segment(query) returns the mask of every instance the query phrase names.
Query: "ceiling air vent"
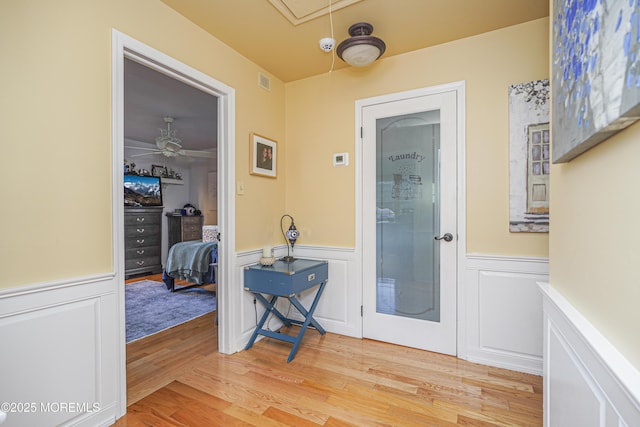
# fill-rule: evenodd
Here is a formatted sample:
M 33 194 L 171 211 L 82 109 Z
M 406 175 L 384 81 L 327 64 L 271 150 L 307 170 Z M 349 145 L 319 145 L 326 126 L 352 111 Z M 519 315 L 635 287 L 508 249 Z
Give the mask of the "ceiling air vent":
M 259 77 L 258 81 L 259 85 L 260 86 L 266 90 L 270 90 L 270 78 L 262 73 L 260 71 L 259 73 Z

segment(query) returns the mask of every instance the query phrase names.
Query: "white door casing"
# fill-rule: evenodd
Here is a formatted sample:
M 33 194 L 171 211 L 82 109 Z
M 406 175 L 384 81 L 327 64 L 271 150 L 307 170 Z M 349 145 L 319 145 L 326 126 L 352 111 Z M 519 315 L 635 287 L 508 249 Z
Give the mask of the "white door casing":
M 238 311 L 231 308 L 239 305 L 239 296 L 229 290 L 227 278 L 231 278 L 234 264 L 235 232 L 235 89 L 224 84 L 116 30 L 112 30 L 112 175 L 113 254 L 116 284 L 124 284 L 124 227 L 123 180 L 122 167 L 124 160 L 124 61 L 125 57 L 133 60 L 217 97 L 219 102 L 218 117 L 218 221 L 222 236 L 219 246 L 219 257 L 218 314 L 219 318 L 218 333 L 218 350 L 223 353 L 231 353 L 235 351 L 234 344 L 237 340 L 237 327 L 231 319 L 231 313 Z M 126 413 L 126 363 L 124 287 L 119 285 L 117 292 L 119 301 L 120 337 L 118 344 L 119 394 L 118 398 L 120 416 Z

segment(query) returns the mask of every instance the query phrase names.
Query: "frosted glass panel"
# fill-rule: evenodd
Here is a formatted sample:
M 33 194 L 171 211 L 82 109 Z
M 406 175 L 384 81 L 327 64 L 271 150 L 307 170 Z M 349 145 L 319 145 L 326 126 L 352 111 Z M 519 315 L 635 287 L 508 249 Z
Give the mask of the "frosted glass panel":
M 377 120 L 377 164 L 376 169 L 377 191 L 376 201 L 377 213 L 377 251 L 376 255 L 377 273 L 376 312 L 380 313 L 440 322 L 440 263 L 439 242 L 433 239 L 440 234 L 439 225 L 440 198 L 439 189 L 439 143 L 440 139 L 439 110 Z

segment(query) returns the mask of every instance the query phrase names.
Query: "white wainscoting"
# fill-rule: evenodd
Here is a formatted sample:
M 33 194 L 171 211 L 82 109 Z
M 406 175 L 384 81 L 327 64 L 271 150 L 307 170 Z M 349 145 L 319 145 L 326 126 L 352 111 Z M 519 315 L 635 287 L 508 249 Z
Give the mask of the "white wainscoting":
M 15 405 L 6 412 L 7 418 L 1 427 L 47 425 L 108 426 L 115 421 L 117 410 L 117 392 L 119 385 L 117 358 L 120 322 L 118 316 L 118 297 L 112 274 L 10 289 L 0 291 L 0 401 Z
M 563 296 L 547 283 L 540 283 L 543 298 L 544 322 L 544 426 L 549 427 L 625 427 L 640 426 L 640 372 L 631 365 Z
M 474 362 L 538 375 L 542 374 L 543 364 L 542 360 L 543 352 L 542 303 L 537 282 L 548 280 L 548 260 L 544 258 L 510 257 L 467 254 L 464 275 L 460 282 L 462 299 L 460 303 L 461 319 L 459 335 L 464 338 L 458 356 Z
M 329 264 L 329 278 L 322 296 L 315 311 L 314 316 L 326 331 L 338 334 L 361 338 L 361 322 L 360 309 L 361 301 L 360 280 L 357 274 L 357 264 L 354 250 L 342 248 L 301 246 L 295 246 L 294 253 L 295 257 L 302 258 L 327 260 Z M 259 262 L 262 252 L 256 250 L 237 254 L 235 266 L 235 276 L 233 282 L 239 284 L 238 288 L 230 291 L 242 293 L 240 311 L 242 315 L 240 323 L 239 339 L 236 343 L 236 350 L 242 350 L 248 341 L 256 326 L 256 321 L 264 312 L 264 308 L 259 302 L 254 306 L 252 294 L 244 290 L 244 267 Z M 284 299 L 280 299 L 277 304 L 282 313 L 287 314 L 293 318 L 303 319 L 295 309 L 288 310 L 289 303 Z M 301 295 L 299 299 L 306 308 L 310 307 L 317 288 L 315 287 Z M 268 322 L 270 328 L 274 330 L 281 326 L 279 320 L 273 316 Z M 280 257 L 286 255 L 286 247 L 277 247 L 275 256 Z M 318 333 L 311 329 L 306 333 Z

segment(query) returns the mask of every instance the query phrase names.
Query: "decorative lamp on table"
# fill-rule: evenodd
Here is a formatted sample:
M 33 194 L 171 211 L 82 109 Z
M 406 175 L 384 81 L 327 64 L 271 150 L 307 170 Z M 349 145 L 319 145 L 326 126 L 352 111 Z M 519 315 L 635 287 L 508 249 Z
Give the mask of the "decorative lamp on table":
M 287 244 L 287 256 L 281 259 L 286 262 L 291 262 L 295 260 L 293 256 L 293 248 L 297 239 L 300 235 L 300 234 L 295 225 L 294 218 L 287 214 L 286 214 L 281 217 L 280 226 L 281 224 L 281 230 Z M 290 226 L 285 233 L 283 221 L 286 216 L 290 219 Z

